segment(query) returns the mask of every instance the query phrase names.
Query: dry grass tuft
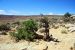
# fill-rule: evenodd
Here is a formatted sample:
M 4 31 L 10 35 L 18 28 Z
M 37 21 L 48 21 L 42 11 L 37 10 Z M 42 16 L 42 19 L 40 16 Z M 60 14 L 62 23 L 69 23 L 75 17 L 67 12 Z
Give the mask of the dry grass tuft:
M 63 34 L 67 34 L 68 33 L 67 30 L 61 30 L 62 35 Z

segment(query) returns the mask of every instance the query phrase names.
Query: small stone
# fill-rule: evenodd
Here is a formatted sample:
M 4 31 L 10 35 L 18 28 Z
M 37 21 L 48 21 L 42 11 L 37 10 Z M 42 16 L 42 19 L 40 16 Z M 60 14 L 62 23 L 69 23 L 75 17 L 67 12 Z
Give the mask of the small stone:
M 25 49 L 21 49 L 23 50 L 27 50 L 27 48 L 23 48 Z
M 71 47 L 70 50 L 73 50 L 73 47 Z

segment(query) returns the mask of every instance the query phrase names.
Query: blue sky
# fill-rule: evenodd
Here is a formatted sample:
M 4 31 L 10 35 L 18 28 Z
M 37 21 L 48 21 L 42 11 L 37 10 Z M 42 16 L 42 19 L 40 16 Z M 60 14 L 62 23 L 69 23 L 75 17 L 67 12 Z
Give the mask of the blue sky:
M 73 14 L 75 14 L 75 0 L 0 0 L 0 14 L 4 14 L 13 15 L 36 15 L 41 13 L 44 14 L 50 14 L 48 15 L 53 14 L 63 14 L 67 12 L 69 12 Z

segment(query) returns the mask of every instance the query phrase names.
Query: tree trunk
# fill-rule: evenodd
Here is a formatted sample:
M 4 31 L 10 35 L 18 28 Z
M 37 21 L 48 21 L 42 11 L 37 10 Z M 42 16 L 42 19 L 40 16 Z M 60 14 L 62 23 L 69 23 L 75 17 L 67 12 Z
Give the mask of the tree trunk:
M 47 41 L 49 40 L 49 29 L 47 28 L 45 28 L 44 40 Z

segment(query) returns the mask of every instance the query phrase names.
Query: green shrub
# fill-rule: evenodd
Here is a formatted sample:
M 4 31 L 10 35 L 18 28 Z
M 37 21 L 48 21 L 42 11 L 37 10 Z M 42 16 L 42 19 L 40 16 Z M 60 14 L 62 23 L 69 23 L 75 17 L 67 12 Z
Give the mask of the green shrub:
M 37 26 L 38 26 L 36 22 L 31 19 L 30 20 L 24 21 L 23 24 L 24 28 L 28 31 L 35 32 L 33 31 L 37 31 Z
M 18 40 L 25 39 L 26 40 L 33 41 L 36 33 L 35 33 L 37 30 L 37 23 L 32 20 L 26 20 L 28 21 L 24 21 L 22 27 L 18 29 L 17 28 L 17 32 L 10 33 L 11 36 L 16 38 Z
M 71 18 L 70 20 L 71 16 L 71 14 L 68 12 L 64 14 L 63 21 L 66 22 L 70 22 Z
M 6 25 L 7 24 L 4 24 L 0 25 L 0 31 L 6 31 L 10 30 L 10 26 Z

